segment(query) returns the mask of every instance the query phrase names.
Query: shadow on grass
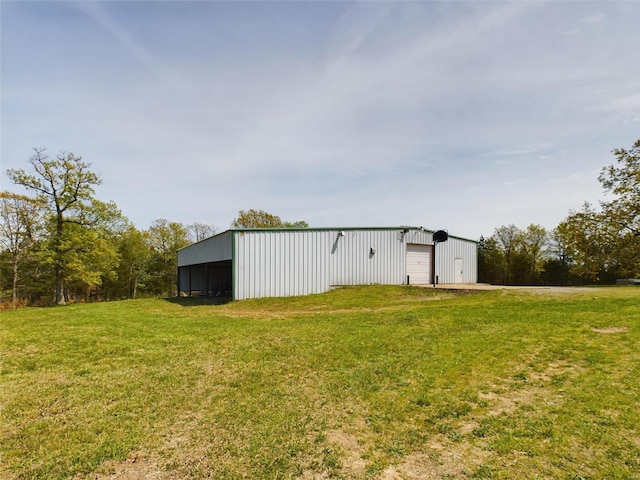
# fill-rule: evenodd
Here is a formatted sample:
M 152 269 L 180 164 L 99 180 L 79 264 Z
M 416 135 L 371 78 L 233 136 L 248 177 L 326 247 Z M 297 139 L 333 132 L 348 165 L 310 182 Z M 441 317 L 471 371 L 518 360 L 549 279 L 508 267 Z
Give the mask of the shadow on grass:
M 172 297 L 164 298 L 167 302 L 185 307 L 192 307 L 214 305 L 219 305 L 226 304 L 232 302 L 232 297 L 203 297 L 197 296 L 199 297 Z

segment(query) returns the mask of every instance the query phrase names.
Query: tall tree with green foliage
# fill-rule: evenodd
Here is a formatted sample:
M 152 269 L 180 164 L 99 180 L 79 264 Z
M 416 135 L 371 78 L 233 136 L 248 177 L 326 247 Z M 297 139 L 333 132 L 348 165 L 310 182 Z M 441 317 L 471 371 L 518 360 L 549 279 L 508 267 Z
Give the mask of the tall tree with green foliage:
M 48 239 L 49 257 L 54 273 L 54 302 L 59 305 L 66 304 L 65 284 L 70 277 L 82 269 L 81 262 L 76 253 L 84 253 L 90 249 L 98 253 L 104 245 L 99 245 L 91 235 L 87 236 L 87 232 L 94 226 L 107 224 L 120 215 L 114 204 L 100 202 L 95 196 L 95 187 L 101 184 L 100 177 L 90 169 L 90 164 L 84 162 L 81 157 L 71 153 L 60 152 L 53 160 L 46 153 L 46 149 L 36 147 L 30 159 L 31 173 L 21 169 L 11 169 L 7 171 L 9 178 L 15 183 L 34 193 L 37 199 L 46 204 L 51 219 Z
M 478 281 L 481 283 L 500 284 L 504 281 L 505 261 L 504 254 L 498 246 L 494 238 L 486 238 L 481 236 L 478 243 Z
M 136 298 L 140 292 L 145 292 L 148 280 L 151 274 L 150 267 L 154 253 L 148 241 L 148 234 L 139 230 L 133 226 L 131 224 L 119 234 L 117 240 L 118 264 L 115 271 L 115 276 L 109 283 L 109 294 L 110 298 L 120 299 L 125 298 Z
M 613 151 L 618 163 L 603 168 L 599 176 L 599 180 L 606 193 L 614 195 L 612 200 L 602 203 L 603 211 L 608 221 L 614 224 L 620 235 L 630 234 L 635 237 L 640 237 L 640 138 L 629 150 L 623 149 L 617 149 Z
M 159 295 L 170 295 L 176 292 L 177 250 L 178 250 L 192 243 L 189 239 L 189 235 L 186 227 L 180 223 L 176 222 L 171 222 L 165 219 L 159 219 L 154 221 L 146 233 L 145 237 L 152 251 L 152 257 L 150 261 L 151 276 L 149 280 L 149 287 L 152 293 Z
M 491 238 L 495 241 L 497 248 L 501 250 L 504 256 L 504 271 L 502 283 L 509 285 L 511 282 L 513 275 L 512 267 L 517 253 L 520 240 L 522 234 L 521 230 L 511 223 L 510 225 L 496 228 Z
M 559 224 L 549 235 L 549 243 L 548 256 L 544 260 L 541 274 L 545 283 L 555 285 L 568 285 L 570 277 L 569 273 L 572 261 L 569 250 L 569 238 L 565 229 L 567 225 Z
M 309 226 L 306 221 L 299 221 L 293 222 L 283 221 L 279 216 L 271 214 L 265 211 L 251 209 L 247 211 L 240 210 L 238 215 L 231 224 L 232 228 L 308 228 Z
M 614 197 L 610 200 L 602 203 L 602 217 L 605 228 L 609 235 L 608 239 L 612 244 L 611 255 L 608 260 L 611 266 L 615 267 L 616 275 L 622 277 L 640 277 L 640 139 L 629 149 L 617 149 L 613 151 L 618 163 L 602 168 L 599 179 L 606 193 Z
M 61 243 L 65 266 L 65 291 L 67 299 L 98 300 L 109 297 L 105 288 L 109 280 L 115 277 L 118 260 L 118 252 L 114 232 L 98 228 L 94 225 L 87 225 L 70 223 L 66 226 Z M 51 265 L 56 265 L 54 254 L 56 249 L 45 249 L 43 253 L 49 253 Z M 55 237 L 52 236 L 49 239 L 50 244 Z
M 548 234 L 546 230 L 542 225 L 530 224 L 522 233 L 520 237 L 520 247 L 523 254 L 529 267 L 527 274 L 525 283 L 535 285 L 539 283 L 539 275 L 541 271 L 543 259 L 547 252 L 548 244 Z
M 559 225 L 567 242 L 568 251 L 572 259 L 571 272 L 583 280 L 601 283 L 610 283 L 621 277 L 640 277 L 640 139 L 629 149 L 617 149 L 613 151 L 618 163 L 603 168 L 599 176 L 599 180 L 606 194 L 614 196 L 611 200 L 601 202 L 601 209 L 597 210 L 587 202 L 580 211 L 574 211 Z

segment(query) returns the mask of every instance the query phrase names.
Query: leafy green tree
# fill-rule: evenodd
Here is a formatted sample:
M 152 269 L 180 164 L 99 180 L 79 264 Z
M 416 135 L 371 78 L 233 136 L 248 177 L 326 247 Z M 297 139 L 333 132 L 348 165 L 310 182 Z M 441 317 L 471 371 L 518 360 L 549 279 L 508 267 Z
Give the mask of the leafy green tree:
M 48 258 L 54 273 L 54 293 L 55 303 L 61 305 L 66 303 L 65 284 L 67 280 L 76 280 L 82 269 L 89 278 L 89 283 L 93 283 L 92 274 L 88 276 L 86 269 L 80 267 L 80 263 L 87 260 L 87 255 L 73 255 L 77 253 L 84 254 L 89 250 L 99 254 L 104 246 L 97 242 L 87 228 L 105 225 L 121 216 L 114 204 L 100 202 L 95 196 L 95 186 L 102 184 L 99 176 L 90 170 L 90 165 L 74 154 L 61 152 L 53 159 L 49 159 L 45 149 L 36 148 L 30 159 L 32 170 L 30 174 L 22 169 L 11 169 L 6 172 L 13 182 L 36 194 L 36 198 L 47 205 L 51 219 L 47 245 L 50 254 Z
M 149 244 L 146 232 L 140 231 L 130 224 L 119 233 L 115 242 L 117 246 L 118 263 L 115 269 L 115 275 L 107 279 L 108 291 L 108 297 L 113 299 L 136 298 L 140 292 L 144 293 L 147 287 L 147 283 L 151 275 L 151 261 L 155 253 Z
M 482 283 L 499 284 L 503 282 L 503 274 L 505 270 L 505 264 L 504 253 L 498 247 L 495 239 L 481 236 L 478 243 L 478 281 Z
M 181 224 L 177 222 L 171 222 L 165 219 L 159 219 L 154 221 L 146 233 L 146 238 L 149 245 L 152 250 L 152 256 L 150 260 L 150 271 L 151 273 L 148 286 L 153 294 L 158 295 L 170 295 L 176 293 L 177 251 L 191 243 L 189 238 L 187 229 Z
M 109 295 L 104 289 L 110 280 L 114 278 L 118 262 L 118 255 L 117 246 L 111 233 L 102 231 L 97 228 L 79 224 L 69 224 L 65 230 L 61 244 L 63 248 L 65 267 L 65 287 L 67 299 L 85 300 L 99 300 Z M 51 248 L 48 252 L 55 252 Z
M 526 279 L 524 283 L 529 284 L 538 284 L 539 280 L 539 275 L 542 269 L 542 262 L 547 252 L 548 244 L 548 234 L 545 228 L 539 225 L 531 224 L 522 233 L 520 237 L 520 247 L 529 269 L 525 276 Z
M 18 283 L 20 279 L 20 267 L 27 258 L 33 255 L 37 242 L 40 237 L 43 227 L 42 211 L 43 205 L 39 202 L 26 196 L 9 192 L 0 192 L 0 245 L 8 254 L 11 266 L 11 304 L 15 308 L 18 298 Z
M 511 283 L 513 275 L 513 263 L 517 253 L 520 240 L 522 234 L 521 230 L 512 224 L 507 226 L 502 226 L 495 229 L 492 238 L 497 248 L 503 253 L 504 259 L 504 268 L 502 280 L 502 283 L 509 285 Z
M 562 232 L 567 255 L 572 259 L 571 272 L 583 282 L 598 282 L 602 280 L 605 273 L 609 251 L 609 245 L 604 227 L 603 217 L 602 213 L 596 211 L 589 203 L 585 203 L 581 211 L 572 211 L 566 219 L 560 223 L 557 229 Z
M 571 273 L 586 282 L 610 283 L 621 277 L 640 277 L 640 139 L 629 150 L 617 149 L 613 151 L 618 163 L 603 168 L 598 178 L 606 193 L 613 196 L 611 200 L 601 203 L 601 211 L 595 209 L 586 202 L 580 211 L 572 212 L 559 226 L 563 233 L 568 253 L 572 260 Z
M 231 224 L 232 228 L 308 228 L 309 224 L 305 221 L 299 221 L 293 222 L 283 221 L 279 216 L 271 214 L 265 211 L 251 209 L 247 211 L 240 210 L 238 215 Z
M 531 276 L 532 266 L 531 259 L 527 254 L 523 247 L 521 242 L 519 242 L 512 256 L 512 259 L 510 263 L 509 274 L 510 279 L 508 284 L 513 285 L 528 285 L 532 284 L 532 274 Z
M 602 214 L 603 228 L 607 233 L 607 239 L 612 243 L 608 263 L 610 267 L 618 277 L 640 277 L 640 139 L 635 142 L 631 149 L 617 149 L 613 151 L 618 163 L 603 168 L 599 176 L 599 180 L 607 194 L 613 195 L 613 199 L 602 203 Z
M 549 236 L 549 256 L 544 260 L 541 275 L 545 283 L 555 285 L 567 285 L 570 280 L 570 267 L 572 260 L 569 251 L 569 236 L 565 231 L 566 225 L 560 224 L 553 230 Z
M 603 168 L 600 173 L 599 180 L 606 192 L 616 196 L 611 201 L 602 203 L 603 211 L 608 222 L 614 225 L 620 235 L 630 234 L 635 237 L 640 237 L 640 139 L 635 142 L 631 150 L 617 149 L 613 151 L 618 163 Z

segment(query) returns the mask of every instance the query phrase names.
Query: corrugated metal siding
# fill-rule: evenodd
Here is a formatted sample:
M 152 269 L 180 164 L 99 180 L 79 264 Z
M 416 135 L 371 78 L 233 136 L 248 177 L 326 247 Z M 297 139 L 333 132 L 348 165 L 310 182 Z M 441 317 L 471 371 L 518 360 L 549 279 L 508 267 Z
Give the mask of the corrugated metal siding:
M 234 280 L 234 299 L 240 299 L 266 297 L 303 295 L 327 291 L 330 286 L 327 266 L 330 252 L 329 241 L 330 233 L 318 231 L 305 232 L 293 231 L 275 231 L 253 232 L 235 232 L 235 258 L 236 274 Z
M 334 234 L 330 266 L 331 276 L 330 285 L 357 285 L 377 283 L 382 284 L 402 284 L 405 273 L 405 245 L 403 241 L 404 234 L 399 230 L 346 230 L 343 236 L 339 236 L 337 230 Z M 371 255 L 371 247 L 376 251 Z
M 438 278 L 439 283 L 456 283 L 455 264 L 455 259 L 460 258 L 463 262 L 463 270 L 462 277 L 463 283 L 477 283 L 477 246 L 475 242 L 449 237 L 448 241 L 442 243 L 438 243 L 435 248 L 435 256 L 436 260 L 435 273 Z
M 328 291 L 331 286 L 373 284 L 404 284 L 406 276 L 405 256 L 407 239 L 414 243 L 428 244 L 432 238 L 429 232 L 411 231 L 405 234 L 400 229 L 386 230 L 352 230 L 344 230 L 344 236 L 340 235 L 341 230 L 279 231 L 264 231 L 235 232 L 235 257 L 234 298 L 239 299 L 263 297 L 303 295 Z M 376 253 L 371 253 L 372 247 Z
M 228 231 L 189 246 L 178 251 L 178 266 L 182 266 L 199 264 L 227 260 L 231 260 L 232 256 L 232 232 Z

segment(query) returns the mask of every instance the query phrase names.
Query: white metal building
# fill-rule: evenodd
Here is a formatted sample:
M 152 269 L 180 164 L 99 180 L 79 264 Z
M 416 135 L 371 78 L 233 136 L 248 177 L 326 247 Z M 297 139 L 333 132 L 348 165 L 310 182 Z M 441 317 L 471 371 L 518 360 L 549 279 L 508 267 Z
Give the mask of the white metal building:
M 477 245 L 475 241 L 449 236 L 447 242 L 433 244 L 433 232 L 419 227 L 380 227 L 373 228 L 236 229 L 231 229 L 182 249 L 178 251 L 178 290 L 180 295 L 229 296 L 235 300 L 264 297 L 292 296 L 326 292 L 334 286 L 374 284 L 419 284 L 446 283 L 477 283 Z

